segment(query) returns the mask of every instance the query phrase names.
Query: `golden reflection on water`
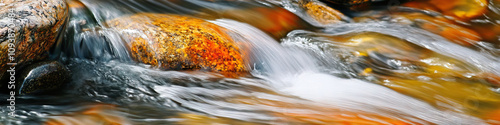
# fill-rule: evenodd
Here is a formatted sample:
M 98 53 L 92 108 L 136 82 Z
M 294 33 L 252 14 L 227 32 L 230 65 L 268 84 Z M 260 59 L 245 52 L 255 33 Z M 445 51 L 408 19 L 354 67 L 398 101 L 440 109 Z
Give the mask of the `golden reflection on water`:
M 500 124 L 500 94 L 494 90 L 500 87 L 500 77 L 491 72 L 483 71 L 472 65 L 461 60 L 449 57 L 393 36 L 374 32 L 359 32 L 354 34 L 314 36 L 327 39 L 330 44 L 339 45 L 333 49 L 349 51 L 338 57 L 344 62 L 351 65 L 361 65 L 355 69 L 359 78 L 378 84 L 428 103 L 441 110 L 450 111 L 461 113 L 480 118 L 491 124 Z M 389 16 L 394 19 L 392 23 L 414 26 L 441 36 L 456 44 L 466 47 L 478 46 L 479 42 L 487 42 L 496 47 L 500 45 L 498 38 L 500 27 L 496 21 L 500 20 L 500 15 L 492 9 L 499 9 L 499 0 L 488 1 L 484 0 L 438 0 L 430 1 L 419 0 L 402 4 L 404 6 L 434 11 L 444 15 L 431 15 L 418 12 L 393 12 L 386 15 L 375 15 L 356 17 L 352 18 L 356 22 L 380 21 L 381 17 Z M 292 112 L 266 112 L 265 114 L 277 117 L 279 123 L 306 124 L 379 124 L 383 123 L 400 125 L 417 124 L 407 119 L 402 119 L 397 116 L 390 116 L 345 110 L 338 108 L 306 105 L 281 101 L 242 97 L 227 99 L 231 103 L 294 109 L 303 109 L 309 111 L 300 113 Z M 194 15 L 196 16 L 210 19 L 225 18 L 236 20 L 250 24 L 269 34 L 276 39 L 285 37 L 288 32 L 297 29 L 310 28 L 310 25 L 304 26 L 306 22 L 285 9 L 276 7 L 256 7 L 252 8 L 219 11 L 215 11 L 213 15 Z M 96 105 L 84 111 L 49 117 L 45 123 L 49 125 L 68 124 L 128 124 L 132 123 L 113 105 Z M 251 122 L 194 113 L 180 113 L 170 118 L 182 119 L 176 123 L 185 125 L 198 124 L 236 124 L 245 125 L 256 124 Z M 328 23 L 341 23 L 339 15 L 327 17 L 332 19 L 323 20 L 320 14 L 316 20 Z M 480 23 L 476 20 L 489 20 L 489 23 Z M 70 4 L 70 7 L 80 7 L 82 6 Z M 311 11 L 318 12 L 318 10 L 312 9 Z

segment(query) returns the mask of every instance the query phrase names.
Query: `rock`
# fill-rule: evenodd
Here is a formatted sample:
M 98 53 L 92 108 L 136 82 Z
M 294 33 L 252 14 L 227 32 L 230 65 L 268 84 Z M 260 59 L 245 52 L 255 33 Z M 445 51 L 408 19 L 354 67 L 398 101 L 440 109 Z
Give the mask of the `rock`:
M 417 0 L 415 1 L 414 1 L 403 4 L 403 6 L 406 6 L 421 9 L 429 10 L 439 12 L 445 15 L 452 16 L 460 20 L 465 21 L 478 17 L 482 15 L 486 12 L 488 4 L 488 0 Z
M 71 72 L 62 64 L 56 61 L 47 61 L 45 62 L 35 63 L 35 64 L 28 66 L 21 71 L 20 79 L 21 81 L 16 85 L 18 89 L 17 91 L 19 95 L 30 94 L 35 94 L 44 93 L 61 88 L 64 84 L 69 82 L 71 78 Z
M 246 71 L 244 64 L 242 54 L 232 38 L 225 33 L 226 29 L 212 23 L 196 18 L 185 16 L 166 14 L 144 13 L 139 13 L 134 15 L 117 18 L 106 22 L 109 26 L 122 33 L 130 47 L 132 58 L 140 62 L 164 69 L 190 69 L 199 70 L 197 69 L 216 71 Z
M 59 38 L 64 28 L 64 24 L 68 17 L 68 9 L 65 0 L 4 0 L 4 5 L 0 7 L 0 56 L 0 76 L 2 76 L 10 66 L 6 63 L 13 63 L 22 64 L 31 61 L 39 61 L 47 58 L 48 52 L 49 50 Z M 15 40 L 12 45 L 15 50 L 14 60 L 10 60 L 8 55 L 9 39 L 9 34 L 13 33 L 14 30 L 14 36 Z M 13 24 L 9 15 L 13 16 L 15 26 L 9 27 L 9 24 Z M 12 12 L 8 9 L 13 9 L 13 12 Z
M 473 21 L 469 21 L 469 22 L 474 30 L 475 29 L 478 33 L 480 33 L 482 38 L 487 42 L 495 44 L 497 47 L 495 48 L 500 48 L 500 41 L 499 37 L 500 31 L 500 4 L 500 0 L 491 0 L 488 6 L 488 10 L 485 14 L 478 18 Z M 500 53 L 500 52 L 496 52 L 499 53 Z M 500 54 L 496 54 L 499 55 L 500 55 Z
M 336 24 L 342 22 L 342 18 L 345 18 L 345 15 L 344 15 L 340 12 L 324 4 L 319 2 L 309 1 L 300 1 L 299 4 L 309 16 L 309 17 L 313 18 L 316 22 L 322 25 L 327 25 Z
M 247 23 L 265 32 L 271 36 L 276 39 L 280 39 L 284 37 L 291 31 L 297 29 L 302 29 L 310 26 L 303 20 L 293 13 L 292 13 L 285 9 L 277 7 L 253 7 L 255 8 L 242 9 L 228 10 L 218 11 L 215 17 L 205 17 L 203 18 L 214 19 L 227 18 L 242 22 Z

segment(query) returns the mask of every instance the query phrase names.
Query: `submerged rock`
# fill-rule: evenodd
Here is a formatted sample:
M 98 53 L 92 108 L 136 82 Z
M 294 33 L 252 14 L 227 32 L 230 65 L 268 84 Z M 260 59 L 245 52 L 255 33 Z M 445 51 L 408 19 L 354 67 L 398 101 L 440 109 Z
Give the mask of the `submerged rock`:
M 410 2 L 404 4 L 404 6 L 406 6 L 421 9 L 434 11 L 439 12 L 445 15 L 452 16 L 463 21 L 467 21 L 474 18 L 478 17 L 482 15 L 487 11 L 488 1 L 489 0 L 418 0 Z
M 243 62 L 243 58 L 242 54 L 232 38 L 225 33 L 226 29 L 212 23 L 196 18 L 185 16 L 166 14 L 144 13 L 139 13 L 134 15 L 118 18 L 107 22 L 108 25 L 122 33 L 127 40 L 130 47 L 132 58 L 140 62 L 165 69 L 199 69 L 215 71 L 242 71 L 246 70 Z
M 212 17 L 205 17 L 203 18 L 214 19 L 227 18 L 242 22 L 247 23 L 265 32 L 271 36 L 276 39 L 280 39 L 286 36 L 287 33 L 293 30 L 298 29 L 303 29 L 309 26 L 306 22 L 293 13 L 292 13 L 285 9 L 276 7 L 254 7 L 256 8 L 241 9 L 225 10 L 221 11 L 217 11 L 216 16 Z
M 496 45 L 496 48 L 500 48 L 500 38 L 499 40 L 500 32 L 500 0 L 491 0 L 489 4 L 488 5 L 488 11 L 484 14 L 478 18 L 470 21 L 468 22 L 471 24 L 472 28 L 476 30 L 486 42 L 488 42 L 492 43 Z M 498 55 L 500 55 L 500 50 L 497 50 Z
M 70 72 L 64 65 L 56 61 L 48 61 L 44 62 L 33 64 L 27 67 L 21 72 L 21 81 L 17 84 L 18 89 L 18 93 L 22 95 L 25 94 L 33 94 L 49 92 L 60 88 L 66 83 L 68 83 L 71 77 Z
M 2 76 L 10 66 L 6 63 L 15 63 L 22 64 L 31 61 L 37 61 L 46 59 L 50 48 L 54 45 L 61 35 L 65 23 L 68 17 L 68 9 L 64 0 L 9 0 L 4 1 L 4 5 L 0 7 L 0 56 L 0 76 Z M 16 54 L 11 57 L 9 56 L 9 47 L 13 48 L 10 51 Z
M 339 58 L 355 72 L 361 78 L 385 86 L 403 94 L 422 100 L 439 109 L 464 113 L 481 118 L 486 118 L 491 113 L 492 109 L 498 109 L 500 105 L 500 94 L 496 92 L 494 86 L 497 80 L 492 78 L 498 77 L 493 74 L 482 71 L 476 66 L 459 59 L 456 59 L 416 45 L 404 39 L 389 35 L 373 32 L 363 32 L 359 33 L 352 33 L 337 35 L 318 35 L 323 37 L 315 38 L 311 43 L 328 40 L 328 44 L 318 44 L 321 50 L 331 51 L 332 56 Z

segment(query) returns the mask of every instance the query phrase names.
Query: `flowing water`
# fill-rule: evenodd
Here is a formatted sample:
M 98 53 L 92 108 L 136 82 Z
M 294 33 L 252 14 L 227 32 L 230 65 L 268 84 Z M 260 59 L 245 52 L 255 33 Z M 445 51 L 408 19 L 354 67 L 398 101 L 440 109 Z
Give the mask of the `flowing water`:
M 494 45 L 490 48 L 484 46 L 466 47 L 451 42 L 441 36 L 415 27 L 384 21 L 357 23 L 345 16 L 344 22 L 333 25 L 320 25 L 305 15 L 294 1 L 218 1 L 214 2 L 193 0 L 152 0 L 138 1 L 71 0 L 71 15 L 63 42 L 58 44 L 52 55 L 68 66 L 72 73 L 72 81 L 60 92 L 50 95 L 28 96 L 18 96 L 16 103 L 17 117 L 10 117 L 5 113 L 0 115 L 0 124 L 41 124 L 53 122 L 72 124 L 93 124 L 105 121 L 123 124 L 278 124 L 329 124 L 333 123 L 386 124 L 494 124 L 499 122 L 491 119 L 491 112 L 500 111 L 500 90 L 482 77 L 482 72 L 500 76 L 500 60 Z M 163 70 L 133 61 L 122 33 L 106 26 L 106 21 L 122 16 L 141 12 L 181 14 L 199 17 L 229 30 L 228 34 L 239 44 L 241 49 L 248 51 L 246 65 L 250 68 L 250 72 L 232 76 L 222 73 L 202 71 L 185 71 Z M 252 8 L 283 8 L 297 15 L 301 26 L 277 39 L 275 34 L 264 29 L 260 24 L 251 22 L 266 20 L 266 16 L 254 16 L 263 13 Z M 448 73 L 436 74 L 421 71 L 428 70 L 426 66 L 436 66 L 451 67 Z M 225 13 L 248 14 L 248 18 Z M 0 110 L 6 112 L 8 109 L 2 106 Z M 125 32 L 137 32 L 132 29 Z M 435 72 L 442 72 L 437 67 Z M 8 98 L 7 94 L 0 97 Z

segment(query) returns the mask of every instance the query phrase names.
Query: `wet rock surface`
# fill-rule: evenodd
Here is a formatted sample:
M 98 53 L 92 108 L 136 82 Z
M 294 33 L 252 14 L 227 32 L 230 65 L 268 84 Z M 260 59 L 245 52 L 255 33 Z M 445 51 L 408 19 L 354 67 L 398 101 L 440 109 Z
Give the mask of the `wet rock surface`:
M 9 67 L 7 64 L 8 62 L 21 64 L 32 61 L 39 61 L 47 58 L 49 49 L 54 45 L 63 31 L 64 25 L 68 16 L 68 11 L 67 6 L 64 0 L 4 0 L 4 5 L 0 7 L 0 56 L 0 76 L 2 76 Z M 9 46 L 16 49 L 13 61 L 9 58 L 8 53 Z M 8 43 L 13 40 L 16 40 L 11 44 Z M 9 34 L 13 34 L 11 36 L 9 39 Z
M 225 29 L 214 24 L 203 20 L 191 17 L 167 14 L 144 13 L 141 13 L 130 16 L 126 16 L 108 21 L 107 24 L 111 27 L 122 33 L 129 40 L 128 44 L 130 47 L 132 58 L 140 62 L 165 69 L 198 69 L 216 71 L 244 71 L 245 69 L 241 53 L 238 47 L 231 38 L 226 34 Z
M 345 18 L 345 15 L 344 15 L 340 12 L 324 4 L 319 2 L 309 1 L 300 1 L 299 4 L 309 16 L 322 25 L 330 25 L 342 22 L 342 18 Z
M 71 78 L 71 72 L 62 64 L 56 61 L 46 61 L 44 62 L 36 63 L 31 65 L 24 68 L 20 75 L 20 81 L 17 86 L 18 88 L 17 93 L 23 95 L 30 94 L 34 94 L 47 93 L 57 89 L 61 88 L 64 84 L 69 82 Z
M 225 10 L 223 11 L 217 12 L 218 17 L 213 19 L 224 18 L 232 19 L 238 21 L 247 23 L 260 29 L 264 31 L 273 37 L 273 38 L 278 39 L 285 37 L 287 33 L 295 29 L 302 29 L 308 26 L 305 21 L 301 19 L 297 16 L 287 10 L 282 8 L 272 7 L 254 7 L 256 8 L 242 9 Z
M 445 4 L 416 12 L 407 7 L 388 6 L 380 1 L 394 0 L 322 0 L 338 2 L 334 5 L 321 3 L 317 0 L 265 0 L 261 1 L 201 0 L 180 1 L 176 0 L 123 1 L 119 0 L 104 1 L 100 0 L 67 0 L 71 15 L 62 45 L 57 44 L 61 54 L 54 54 L 72 71 L 67 71 L 63 65 L 55 61 L 32 64 L 38 60 L 20 63 L 18 76 L 17 117 L 0 115 L 0 125 L 15 122 L 19 124 L 226 124 L 465 124 L 500 123 L 500 75 L 499 56 L 490 56 L 489 52 L 498 51 L 487 48 L 483 50 L 471 50 L 481 45 L 483 40 L 494 41 L 498 37 L 496 21 L 499 11 L 488 12 L 483 26 L 475 30 L 474 20 L 459 20 L 457 14 L 477 18 L 452 7 L 454 13 L 443 12 L 447 7 L 457 5 L 448 1 L 422 1 Z M 369 4 L 373 10 L 355 12 L 343 7 L 357 7 Z M 1 112 L 9 111 L 4 100 Z M 149 65 L 133 63 L 132 59 Z M 0 92 L 0 98 L 9 97 Z M 408 9 L 400 12 L 392 9 Z M 40 55 L 41 60 L 46 60 L 44 55 Z M 349 15 L 343 21 L 343 14 Z M 248 73 L 238 77 L 238 73 Z M 55 90 L 63 86 L 65 90 Z M 48 95 L 44 92 L 55 92 Z

